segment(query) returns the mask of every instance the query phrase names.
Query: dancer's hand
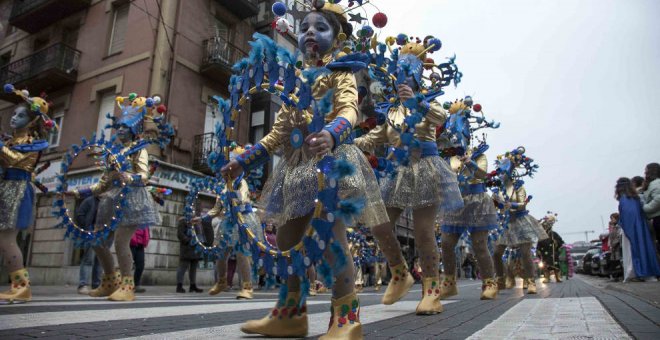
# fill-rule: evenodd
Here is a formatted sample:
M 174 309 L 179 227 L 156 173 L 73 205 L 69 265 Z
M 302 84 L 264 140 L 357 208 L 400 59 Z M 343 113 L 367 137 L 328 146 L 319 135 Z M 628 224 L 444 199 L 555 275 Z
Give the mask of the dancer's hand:
M 399 98 L 400 98 L 401 102 L 404 102 L 414 97 L 414 93 L 411 87 L 405 84 L 401 84 L 397 86 L 397 90 Z
M 223 167 L 221 168 L 221 172 L 224 177 L 228 177 L 228 175 L 231 179 L 235 179 L 239 177 L 243 171 L 243 169 L 241 165 L 236 160 L 232 160 Z
M 201 222 L 202 220 L 203 219 L 199 216 L 196 216 L 191 219 L 191 223 L 196 224 Z
M 315 133 L 310 134 L 304 141 L 310 146 L 310 150 L 318 156 L 320 157 L 326 154 L 332 150 L 334 146 L 334 140 L 331 134 L 327 130 L 322 130 L 321 132 Z
M 468 155 L 464 155 L 459 158 L 462 163 L 464 164 L 470 161 L 471 159 Z

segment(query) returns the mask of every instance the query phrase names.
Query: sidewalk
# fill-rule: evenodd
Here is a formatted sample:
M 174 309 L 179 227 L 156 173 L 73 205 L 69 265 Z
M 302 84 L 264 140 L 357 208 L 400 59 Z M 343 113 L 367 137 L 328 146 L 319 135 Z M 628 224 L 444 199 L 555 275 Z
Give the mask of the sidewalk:
M 595 276 L 583 275 L 579 275 L 580 278 L 586 282 L 596 287 L 603 289 L 608 289 L 624 293 L 631 294 L 641 299 L 658 307 L 660 307 L 660 281 L 652 282 L 629 282 L 625 283 L 621 282 L 612 282 L 607 278 Z

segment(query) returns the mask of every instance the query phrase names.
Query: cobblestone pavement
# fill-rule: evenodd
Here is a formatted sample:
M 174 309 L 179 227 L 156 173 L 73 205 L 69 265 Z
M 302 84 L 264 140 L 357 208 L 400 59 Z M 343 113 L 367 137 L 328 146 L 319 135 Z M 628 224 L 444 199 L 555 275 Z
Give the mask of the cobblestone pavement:
M 479 301 L 480 282 L 463 280 L 459 282 L 460 294 L 444 302 L 445 312 L 432 316 L 415 316 L 414 311 L 421 291 L 418 285 L 401 301 L 391 306 L 384 306 L 379 303 L 382 293 L 367 289 L 360 295 L 362 307 L 361 315 L 366 339 L 632 339 L 660 339 L 660 308 L 655 299 L 660 283 L 646 283 L 640 286 L 612 284 L 601 278 L 579 276 L 562 283 L 538 284 L 539 293 L 535 295 L 523 295 L 520 279 L 517 288 L 501 292 L 496 301 Z M 260 318 L 267 313 L 277 297 L 276 291 L 256 292 L 255 299 L 248 301 L 234 300 L 235 290 L 212 297 L 205 294 L 176 294 L 173 287 L 147 287 L 148 291 L 132 303 L 119 303 L 77 295 L 73 287 L 34 287 L 34 301 L 24 304 L 0 305 L 0 339 L 46 338 L 51 339 L 71 339 L 80 338 L 111 339 L 137 337 L 145 339 L 207 339 L 221 337 L 225 339 L 242 338 L 239 325 L 248 319 Z M 329 318 L 329 295 L 321 294 L 309 300 L 310 337 L 316 337 L 324 332 Z

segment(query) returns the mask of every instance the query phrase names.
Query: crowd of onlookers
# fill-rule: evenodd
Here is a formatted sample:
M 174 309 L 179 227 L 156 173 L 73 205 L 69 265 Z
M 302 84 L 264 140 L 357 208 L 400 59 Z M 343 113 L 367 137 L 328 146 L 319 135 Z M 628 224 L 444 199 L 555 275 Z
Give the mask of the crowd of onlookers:
M 660 163 L 650 163 L 645 168 L 644 177 L 638 176 L 631 178 L 622 177 L 617 180 L 615 188 L 615 197 L 619 202 L 618 213 L 610 215 L 610 229 L 608 247 L 614 250 L 614 253 L 621 254 L 624 282 L 649 280 L 656 281 L 660 274 Z

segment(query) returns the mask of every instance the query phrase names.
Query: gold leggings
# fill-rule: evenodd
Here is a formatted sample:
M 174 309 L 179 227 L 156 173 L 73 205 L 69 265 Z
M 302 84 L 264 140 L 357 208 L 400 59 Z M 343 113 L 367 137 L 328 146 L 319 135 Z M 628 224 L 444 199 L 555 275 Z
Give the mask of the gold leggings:
M 525 243 L 518 246 L 522 256 L 522 266 L 524 278 L 531 278 L 535 277 L 534 273 L 534 266 L 531 253 L 531 243 Z M 503 245 L 498 245 L 494 251 L 493 260 L 497 276 L 500 277 L 504 277 L 504 265 L 502 259 L 502 257 L 507 247 Z
M 413 217 L 414 225 L 413 232 L 415 240 L 415 244 L 417 248 L 424 277 L 436 277 L 440 274 L 438 268 L 439 262 L 439 254 L 436 242 L 434 226 L 437 208 L 436 206 L 430 206 L 413 210 Z M 399 208 L 387 208 L 389 222 L 373 227 L 372 232 L 388 262 L 390 266 L 395 266 L 404 262 L 400 244 L 396 237 L 394 227 L 403 210 Z
M 0 232 L 0 255 L 2 256 L 4 265 L 7 269 L 9 273 L 11 273 L 17 270 L 24 268 L 23 261 L 23 256 L 21 251 L 16 241 L 17 236 L 20 230 L 16 229 L 10 229 L 1 231 Z
M 351 255 L 348 249 L 348 245 L 346 233 L 346 227 L 341 220 L 337 220 L 333 227 L 333 231 L 335 239 L 340 245 L 346 258 L 346 264 L 343 271 L 334 274 L 334 281 L 332 287 L 332 297 L 339 298 L 346 296 L 354 291 L 354 267 Z M 302 240 L 311 220 L 312 214 L 287 221 L 284 225 L 278 227 L 276 237 L 277 247 L 282 251 L 290 249 Z M 290 276 L 287 281 L 288 291 L 293 292 L 300 291 L 300 279 L 296 276 Z M 332 267 L 335 262 L 335 259 L 330 249 L 330 245 L 327 245 L 324 257 Z
M 244 255 L 243 253 L 237 252 L 236 255 L 236 264 L 239 277 L 242 283 L 251 282 L 250 267 L 250 257 Z M 227 277 L 227 263 L 229 256 L 230 251 L 227 250 L 223 259 L 216 260 L 216 282 L 220 279 Z M 227 283 L 231 286 L 231 281 Z
M 476 258 L 479 271 L 482 279 L 492 278 L 494 273 L 493 266 L 493 260 L 490 255 L 487 245 L 488 237 L 488 231 L 471 232 L 472 247 Z M 445 276 L 454 278 L 456 274 L 456 258 L 455 247 L 461 235 L 454 233 L 442 233 L 442 246 L 443 264 Z
M 114 240 L 118 264 L 122 276 L 128 276 L 133 277 L 132 270 L 133 261 L 130 249 L 130 241 L 138 226 L 121 226 L 109 235 L 107 240 L 99 246 L 93 247 L 93 249 L 106 275 L 114 272 L 114 260 L 110 248 Z

